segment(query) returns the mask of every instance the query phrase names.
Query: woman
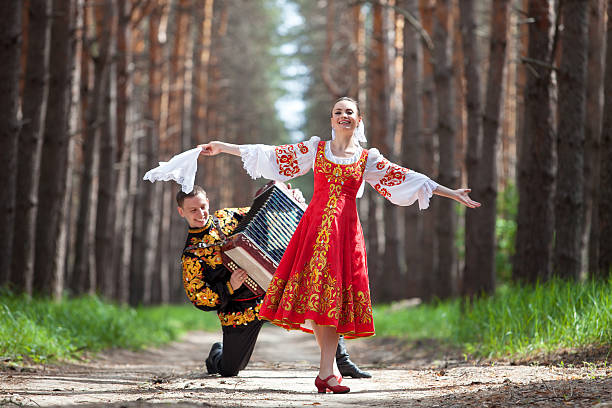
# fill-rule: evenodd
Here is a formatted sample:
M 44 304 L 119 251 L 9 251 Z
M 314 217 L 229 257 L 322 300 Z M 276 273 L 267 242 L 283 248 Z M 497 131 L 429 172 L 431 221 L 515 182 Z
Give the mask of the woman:
M 316 136 L 305 142 L 283 146 L 249 145 L 237 145 L 214 141 L 203 145 L 201 155 L 210 156 L 225 153 L 241 156 L 245 169 L 253 178 L 262 177 L 275 180 L 286 181 L 314 169 L 314 192 L 313 197 L 292 238 L 268 289 L 259 315 L 282 327 L 314 332 L 321 352 L 319 373 L 314 382 L 319 392 L 347 393 L 350 389 L 339 384 L 339 378 L 334 375 L 334 358 L 339 335 L 343 334 L 347 338 L 372 336 L 374 332 L 364 240 L 356 208 L 356 198 L 362 196 L 364 181 L 370 184 L 382 195 L 397 205 L 409 205 L 418 200 L 420 209 L 428 208 L 430 197 L 435 194 L 451 198 L 471 208 L 481 206 L 469 197 L 469 189 L 451 190 L 432 181 L 426 176 L 390 163 L 375 148 L 363 149 L 358 142 L 365 142 L 362 117 L 356 100 L 345 97 L 336 100 L 331 113 L 332 141 L 322 142 Z

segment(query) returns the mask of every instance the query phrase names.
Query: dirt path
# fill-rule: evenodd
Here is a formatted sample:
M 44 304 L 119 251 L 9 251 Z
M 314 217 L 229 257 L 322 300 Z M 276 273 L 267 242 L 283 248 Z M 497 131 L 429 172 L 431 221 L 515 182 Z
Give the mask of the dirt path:
M 351 393 L 345 395 L 317 394 L 313 383 L 318 361 L 318 351 L 312 336 L 295 332 L 289 333 L 271 326 L 264 326 L 251 362 L 238 377 L 226 378 L 208 375 L 202 365 L 212 342 L 220 340 L 220 334 L 198 332 L 190 333 L 180 341 L 161 348 L 138 352 L 119 350 L 106 352 L 89 362 L 12 370 L 5 367 L 0 373 L 0 406 L 70 406 L 152 407 L 170 405 L 178 407 L 287 407 L 310 406 L 342 407 L 355 406 L 382 407 L 458 407 L 557 406 L 612 407 L 612 370 L 609 364 L 581 364 L 577 367 L 546 365 L 475 364 L 456 360 L 422 344 L 410 345 L 382 339 L 353 340 L 347 343 L 353 358 L 373 373 L 373 379 L 346 379 L 343 383 L 351 387 Z

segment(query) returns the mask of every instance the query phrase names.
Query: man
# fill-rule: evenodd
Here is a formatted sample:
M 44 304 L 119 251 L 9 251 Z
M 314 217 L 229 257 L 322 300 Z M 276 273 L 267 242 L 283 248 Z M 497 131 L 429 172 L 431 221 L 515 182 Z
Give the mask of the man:
M 231 272 L 222 265 L 220 247 L 225 236 L 230 235 L 250 208 L 229 208 L 216 211 L 214 215 L 210 214 L 209 201 L 203 188 L 196 185 L 190 193 L 179 192 L 176 197 L 179 213 L 188 223 L 189 231 L 182 257 L 183 282 L 186 293 L 191 302 L 198 308 L 205 311 L 216 310 L 222 326 L 223 343 L 214 343 L 205 362 L 209 374 L 218 373 L 223 376 L 234 376 L 248 364 L 263 322 L 259 317 L 259 311 L 264 295 L 255 295 L 243 284 L 247 277 L 246 272 L 240 269 Z M 336 353 L 337 364 L 341 375 L 356 378 L 370 378 L 370 374 L 361 370 L 350 360 L 343 338 L 341 336 Z

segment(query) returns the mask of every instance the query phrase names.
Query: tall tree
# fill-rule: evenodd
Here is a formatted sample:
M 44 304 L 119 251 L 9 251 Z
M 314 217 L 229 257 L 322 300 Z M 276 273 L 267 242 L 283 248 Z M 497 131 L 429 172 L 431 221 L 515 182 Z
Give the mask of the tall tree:
M 464 76 L 466 85 L 465 100 L 467 111 L 467 132 L 466 165 L 468 184 L 471 188 L 475 197 L 479 199 L 482 195 L 481 176 L 482 117 L 481 76 L 481 63 L 480 50 L 476 33 L 477 28 L 475 0 L 465 0 L 460 7 L 460 16 L 461 38 L 463 53 Z M 493 289 L 494 272 L 486 262 L 487 258 L 484 252 L 484 240 L 490 237 L 484 237 L 482 233 L 485 228 L 485 220 L 478 211 L 467 211 L 465 217 L 465 266 L 462 279 L 462 291 L 464 295 L 474 296 L 483 291 L 488 292 Z
M 601 172 L 599 188 L 600 193 L 599 202 L 599 276 L 604 278 L 612 276 L 612 217 L 610 216 L 612 213 L 612 115 L 606 114 L 603 119 L 601 138 Z M 608 19 L 607 28 L 605 72 L 604 81 L 604 108 L 603 112 L 612 112 L 612 4 L 612 0 L 608 0 L 607 9 L 607 15 Z
M 21 129 L 18 151 L 17 176 L 18 184 L 16 192 L 16 209 L 20 220 L 14 224 L 12 265 L 11 270 L 11 281 L 18 289 L 31 294 L 34 272 L 36 217 L 38 202 L 38 188 L 40 165 L 40 157 L 43 135 L 48 89 L 48 67 L 50 32 L 51 0 L 42 0 L 30 2 L 28 11 L 29 15 L 27 59 L 26 63 L 24 91 L 22 108 L 23 114 L 23 125 Z
M 533 21 L 529 27 L 528 57 L 522 60 L 531 67 L 527 72 L 527 84 L 525 91 L 523 135 L 522 133 L 518 174 L 519 182 L 519 200 L 516 239 L 516 252 L 513 273 L 514 279 L 532 282 L 549 279 L 551 273 L 552 247 L 554 220 L 554 210 L 553 201 L 555 174 L 555 147 L 554 108 L 553 104 L 554 92 L 550 65 L 553 59 L 553 50 L 554 12 L 552 0 L 529 0 L 528 18 Z
M 589 1 L 588 46 L 588 53 L 586 95 L 585 139 L 584 166 L 584 200 L 583 263 L 591 276 L 598 276 L 598 265 L 599 235 L 598 205 L 600 166 L 600 142 L 603 107 L 603 78 L 605 51 L 605 0 Z
M 53 0 L 53 19 L 51 25 L 51 50 L 49 64 L 49 95 L 53 102 L 47 106 L 40 170 L 40 179 L 37 202 L 45 204 L 39 206 L 37 214 L 35 271 L 33 288 L 37 292 L 45 294 L 59 294 L 63 285 L 63 264 L 58 246 L 65 220 L 65 209 L 70 148 L 69 115 L 70 111 L 72 79 L 71 75 L 74 64 L 74 1 Z
M 434 147 L 436 136 L 435 128 L 437 120 L 436 113 L 436 99 L 434 82 L 433 56 L 430 50 L 423 58 L 422 94 L 423 136 L 423 144 L 421 154 L 423 158 L 423 172 L 433 177 L 437 169 L 435 151 Z M 422 298 L 428 299 L 434 296 L 438 283 L 437 278 L 437 237 L 435 231 L 436 216 L 438 212 L 438 200 L 432 200 L 429 209 L 422 214 L 423 222 L 423 249 L 421 257 L 422 261 L 421 267 L 424 278 Z M 419 8 L 423 27 L 430 37 L 433 35 L 433 25 L 435 5 L 435 0 L 419 0 Z
M 457 184 L 457 172 L 455 160 L 456 143 L 455 136 L 453 68 L 451 64 L 452 36 L 451 0 L 438 0 L 436 4 L 434 26 L 434 76 L 438 115 L 437 130 L 439 141 L 439 183 L 452 188 Z M 454 238 L 456 227 L 456 219 L 455 206 L 452 200 L 443 200 L 438 205 L 439 211 L 436 222 L 436 231 L 439 247 L 439 262 L 435 280 L 437 283 L 435 287 L 434 295 L 443 298 L 451 296 L 454 290 L 454 278 L 456 274 L 456 259 Z
M 106 78 L 106 86 L 104 91 L 100 131 L 100 139 L 97 200 L 95 237 L 96 290 L 108 298 L 114 298 L 114 284 L 115 280 L 113 264 L 113 253 L 114 245 L 113 234 L 115 230 L 114 221 L 116 216 L 115 211 L 117 170 L 116 168 L 117 132 L 117 76 L 116 53 L 117 17 L 115 0 L 108 0 L 108 7 L 104 14 L 99 9 L 100 19 L 106 23 L 104 35 L 108 37 L 108 66 L 105 72 Z
M 388 27 L 384 7 L 378 3 L 373 6 L 373 23 L 370 49 L 372 54 L 369 60 L 368 85 L 368 92 L 367 96 L 369 125 L 368 132 L 371 144 L 380 148 L 382 154 L 392 160 L 389 129 L 390 94 L 389 79 L 389 59 L 387 53 L 388 43 Z M 394 275 L 396 279 L 390 279 L 390 275 L 399 273 L 399 269 L 394 261 L 398 257 L 397 246 L 397 238 L 393 239 L 392 235 L 397 233 L 395 228 L 387 224 L 387 216 L 383 217 L 385 229 L 385 244 L 383 262 L 378 262 L 378 230 L 379 222 L 376 216 L 369 216 L 368 221 L 368 237 L 371 256 L 368 260 L 370 270 L 377 284 L 377 300 L 389 300 L 394 291 L 394 283 L 399 275 Z M 380 199 L 371 193 L 370 206 L 376 208 L 381 204 L 375 201 Z M 372 209 L 369 214 L 377 214 Z M 396 265 L 392 268 L 388 262 Z M 387 210 L 386 204 L 383 210 Z M 391 238 L 388 243 L 387 237 Z
M 423 55 L 421 43 L 421 37 L 412 24 L 405 20 L 403 30 L 403 66 L 402 99 L 403 103 L 402 134 L 402 151 L 403 165 L 416 171 L 423 172 L 422 133 L 423 129 L 422 122 L 422 75 Z M 422 218 L 416 205 L 401 210 L 405 213 L 404 257 L 407 267 L 405 283 L 402 291 L 405 297 L 422 297 L 425 288 L 423 283 L 424 275 L 421 266 L 422 244 Z M 399 5 L 413 16 L 419 22 L 418 0 L 403 0 Z
M 481 264 L 483 269 L 481 281 L 472 293 L 479 291 L 493 292 L 495 286 L 496 223 L 497 213 L 497 187 L 498 183 L 497 158 L 500 136 L 500 127 L 504 95 L 504 87 L 499 84 L 504 84 L 504 75 L 506 67 L 506 47 L 508 35 L 510 0 L 497 0 L 493 2 L 491 18 L 489 64 L 487 79 L 486 97 L 483 120 L 483 137 L 479 171 L 482 207 L 479 211 L 483 220 L 480 241 L 482 245 L 481 252 L 483 257 Z
M 86 103 L 83 148 L 83 158 L 80 184 L 79 205 L 76 232 L 75 255 L 71 288 L 77 293 L 95 290 L 96 278 L 93 234 L 96 223 L 94 210 L 96 209 L 97 196 L 94 192 L 94 173 L 97 173 L 99 136 L 101 127 L 100 123 L 104 117 L 104 99 L 108 78 L 110 37 L 109 33 L 114 5 L 111 0 L 105 0 L 92 6 L 95 33 L 94 42 L 88 51 L 93 60 L 94 69 L 93 76 L 93 88 Z
M 588 37 L 588 1 L 564 1 L 561 10 L 564 28 L 561 34 L 561 61 L 558 76 L 559 91 L 558 100 L 558 120 L 557 143 L 558 161 L 563 164 L 558 166 L 555 202 L 555 233 L 554 272 L 561 277 L 579 279 L 582 263 L 582 252 L 581 248 L 583 221 L 583 192 L 585 108 Z
M 0 186 L 2 186 L 3 198 L 0 203 L 0 234 L 3 238 L 0 242 L 0 286 L 8 282 L 11 265 L 15 208 L 17 156 L 20 125 L 18 117 L 19 101 L 19 87 L 21 44 L 21 26 L 22 4 L 20 0 L 9 1 L 0 2 L 0 60 L 4 62 L 0 68 L 0 121 L 3 125 L 0 128 Z

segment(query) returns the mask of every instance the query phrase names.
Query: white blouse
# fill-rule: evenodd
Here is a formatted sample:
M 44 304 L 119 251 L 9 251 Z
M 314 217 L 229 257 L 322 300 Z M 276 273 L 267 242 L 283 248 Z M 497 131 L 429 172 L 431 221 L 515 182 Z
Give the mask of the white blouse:
M 379 193 L 396 205 L 407 206 L 418 200 L 420 209 L 428 208 L 430 199 L 438 184 L 425 175 L 405 168 L 390 162 L 374 147 L 368 150 L 368 156 L 364 173 L 364 180 L 357 195 L 358 199 L 363 195 L 364 183 L 368 182 Z M 315 159 L 319 137 L 313 136 L 309 141 L 279 146 L 273 146 L 260 144 L 240 145 L 240 151 L 244 168 L 253 179 L 261 177 L 272 180 L 285 181 L 304 174 L 314 167 Z M 328 140 L 325 144 L 325 157 L 333 163 L 346 165 L 355 163 L 361 157 L 362 147 L 358 148 L 352 157 L 345 158 L 334 156 Z

